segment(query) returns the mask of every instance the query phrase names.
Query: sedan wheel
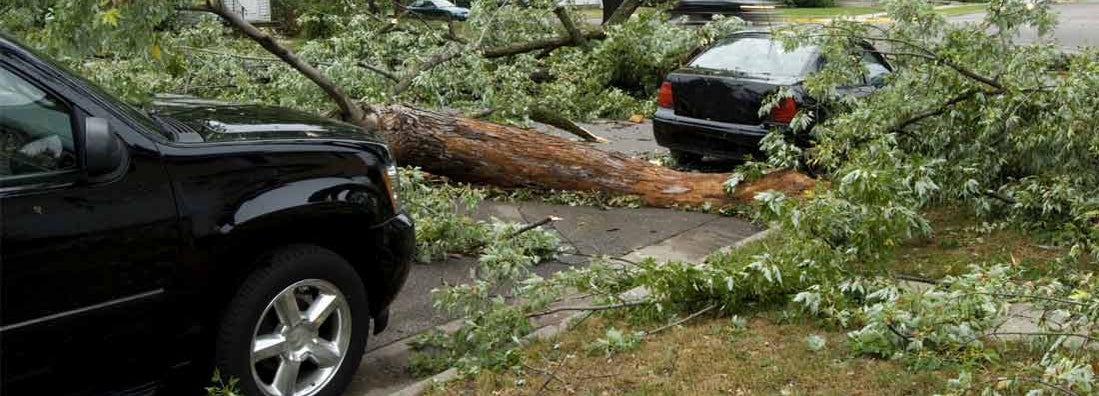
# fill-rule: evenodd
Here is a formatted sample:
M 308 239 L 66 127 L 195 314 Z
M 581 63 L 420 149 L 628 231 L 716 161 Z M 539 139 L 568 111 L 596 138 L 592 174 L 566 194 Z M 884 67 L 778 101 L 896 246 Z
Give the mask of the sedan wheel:
M 268 396 L 310 396 L 330 382 L 347 352 L 351 334 L 351 316 L 350 309 L 343 294 L 331 283 L 318 279 L 308 279 L 296 283 L 281 291 L 267 306 L 256 325 L 252 343 L 252 375 L 262 391 Z

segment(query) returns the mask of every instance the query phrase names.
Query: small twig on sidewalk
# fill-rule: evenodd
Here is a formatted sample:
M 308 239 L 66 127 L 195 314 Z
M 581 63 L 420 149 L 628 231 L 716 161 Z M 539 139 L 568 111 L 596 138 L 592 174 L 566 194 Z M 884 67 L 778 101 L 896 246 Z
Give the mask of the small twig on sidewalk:
M 595 311 L 615 309 L 648 304 L 648 301 L 637 301 L 633 302 L 627 302 L 618 304 L 614 304 L 597 306 L 567 306 L 557 307 L 537 312 L 531 313 L 526 315 L 527 318 L 539 317 L 559 312 L 568 311 Z
M 627 259 L 620 257 L 616 257 L 601 255 L 595 255 L 577 252 L 568 252 L 564 254 L 566 254 L 574 256 L 588 258 L 593 260 L 596 259 L 603 259 L 617 261 L 628 264 L 634 266 L 640 266 L 637 262 Z
M 562 218 L 554 216 L 549 216 L 541 220 L 534 223 L 529 224 L 510 234 L 506 238 L 508 239 L 513 238 L 521 234 L 536 228 L 553 222 L 562 220 Z
M 680 325 L 717 307 L 714 305 L 710 305 L 686 317 L 676 321 L 672 322 L 660 327 L 650 331 L 645 332 L 645 336 L 652 335 L 668 329 L 669 328 Z
M 562 220 L 560 217 L 550 216 L 537 222 L 526 225 L 512 233 L 505 236 L 503 240 L 509 240 L 529 231 L 552 222 Z M 474 252 L 485 247 L 489 243 L 486 241 L 482 241 L 467 249 L 471 252 Z

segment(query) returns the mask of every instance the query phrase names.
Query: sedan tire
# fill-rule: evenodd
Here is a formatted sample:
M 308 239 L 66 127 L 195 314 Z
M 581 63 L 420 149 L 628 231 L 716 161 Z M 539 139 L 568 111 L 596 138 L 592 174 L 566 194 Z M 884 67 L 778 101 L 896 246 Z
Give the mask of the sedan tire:
M 293 245 L 275 250 L 261 259 L 260 266 L 247 277 L 228 306 L 221 321 L 216 344 L 216 362 L 222 374 L 239 380 L 238 384 L 245 395 L 280 396 L 336 396 L 342 393 L 356 371 L 364 352 L 369 331 L 369 311 L 366 291 L 357 273 L 343 258 L 331 251 L 313 245 Z
M 691 168 L 699 165 L 704 157 L 703 155 L 679 150 L 670 150 L 670 155 L 677 165 L 686 168 Z

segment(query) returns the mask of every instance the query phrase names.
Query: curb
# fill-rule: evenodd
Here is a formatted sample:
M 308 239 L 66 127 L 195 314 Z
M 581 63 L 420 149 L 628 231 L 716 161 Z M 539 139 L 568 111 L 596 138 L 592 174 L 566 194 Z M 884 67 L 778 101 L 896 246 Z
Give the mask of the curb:
M 451 368 L 443 372 L 415 383 L 391 394 L 397 396 L 415 396 L 419 395 L 431 387 L 437 384 L 449 381 L 458 377 L 458 370 L 455 368 Z
M 589 312 L 577 312 L 569 315 L 556 324 L 544 326 L 523 337 L 520 344 L 526 346 L 535 341 L 553 338 L 570 329 L 572 325 L 586 316 Z M 419 381 L 391 394 L 398 396 L 418 396 L 431 387 L 457 378 L 460 374 L 456 368 L 451 368 L 445 371 Z M 771 227 L 739 240 L 728 246 L 719 249 L 714 252 L 726 252 L 770 236 L 778 232 L 777 227 Z M 620 294 L 619 297 L 626 301 L 636 301 L 647 297 L 651 294 L 645 287 L 636 287 Z

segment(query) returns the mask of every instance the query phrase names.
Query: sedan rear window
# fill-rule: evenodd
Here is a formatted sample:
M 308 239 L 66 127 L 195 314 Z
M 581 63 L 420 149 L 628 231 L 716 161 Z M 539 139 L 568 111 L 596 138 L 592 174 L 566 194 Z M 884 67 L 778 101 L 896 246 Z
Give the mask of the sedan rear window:
M 801 47 L 789 52 L 784 51 L 782 43 L 763 37 L 746 37 L 722 43 L 708 50 L 697 57 L 690 63 L 690 67 L 737 72 L 752 76 L 800 77 L 807 69 L 816 52 L 815 47 Z

